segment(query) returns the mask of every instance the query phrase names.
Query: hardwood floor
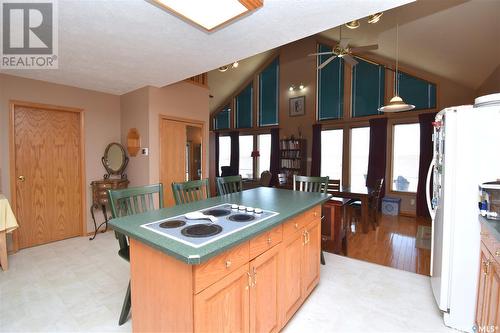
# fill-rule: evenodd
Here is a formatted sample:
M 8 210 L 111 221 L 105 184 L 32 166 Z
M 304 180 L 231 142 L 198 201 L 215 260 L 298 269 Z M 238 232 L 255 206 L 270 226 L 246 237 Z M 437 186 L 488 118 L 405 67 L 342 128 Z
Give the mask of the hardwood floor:
M 375 231 L 371 227 L 367 234 L 362 233 L 361 229 L 353 224 L 351 228 L 353 232 L 348 236 L 348 257 L 395 268 L 424 275 L 430 275 L 430 250 L 417 248 L 415 244 L 417 229 L 419 225 L 431 226 L 431 222 L 421 218 L 398 216 L 394 216 L 380 215 L 379 221 L 379 225 Z

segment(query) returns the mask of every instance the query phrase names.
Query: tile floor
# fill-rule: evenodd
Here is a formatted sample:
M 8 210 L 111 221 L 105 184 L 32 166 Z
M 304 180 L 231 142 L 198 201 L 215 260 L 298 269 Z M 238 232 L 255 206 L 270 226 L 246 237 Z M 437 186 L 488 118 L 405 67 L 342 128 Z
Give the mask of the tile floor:
M 120 327 L 117 322 L 129 277 L 128 264 L 117 256 L 117 243 L 112 232 L 100 235 L 91 243 L 86 237 L 76 238 L 24 250 L 10 257 L 10 269 L 6 272 L 0 271 L 0 332 L 70 332 L 83 331 L 106 332 L 131 330 L 131 321 Z M 428 277 L 326 253 L 327 266 L 322 266 L 322 276 L 320 284 L 286 327 L 284 332 L 441 332 L 452 331 L 445 327 L 433 300 Z

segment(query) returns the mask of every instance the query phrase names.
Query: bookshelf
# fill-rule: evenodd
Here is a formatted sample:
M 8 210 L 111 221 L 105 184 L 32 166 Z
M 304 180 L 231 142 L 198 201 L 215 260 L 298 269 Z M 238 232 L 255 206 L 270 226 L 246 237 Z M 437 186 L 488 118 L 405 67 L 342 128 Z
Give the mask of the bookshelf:
M 299 139 L 289 138 L 280 140 L 280 173 L 285 175 L 286 183 L 280 185 L 292 185 L 293 175 L 306 175 L 307 171 L 307 162 L 306 139 Z

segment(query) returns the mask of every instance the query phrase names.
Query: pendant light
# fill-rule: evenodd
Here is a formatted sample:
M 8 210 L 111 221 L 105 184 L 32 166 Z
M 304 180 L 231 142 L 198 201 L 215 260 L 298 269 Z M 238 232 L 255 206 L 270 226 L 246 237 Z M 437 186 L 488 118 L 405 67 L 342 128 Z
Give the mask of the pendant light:
M 394 97 L 392 97 L 388 105 L 383 106 L 378 109 L 378 111 L 383 112 L 396 112 L 407 111 L 411 110 L 415 108 L 415 106 L 410 104 L 406 104 L 403 100 L 399 95 L 399 82 L 398 73 L 399 51 L 399 26 L 397 23 L 396 30 L 396 63 L 394 79 Z

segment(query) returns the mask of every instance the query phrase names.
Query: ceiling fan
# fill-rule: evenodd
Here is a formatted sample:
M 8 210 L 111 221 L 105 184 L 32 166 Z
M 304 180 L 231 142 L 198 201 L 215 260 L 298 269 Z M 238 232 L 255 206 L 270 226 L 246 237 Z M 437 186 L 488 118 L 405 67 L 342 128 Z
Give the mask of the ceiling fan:
M 352 66 L 358 65 L 358 61 L 356 61 L 352 55 L 352 53 L 360 53 L 372 50 L 378 49 L 378 44 L 356 47 L 349 47 L 349 38 L 342 38 L 342 27 L 340 27 L 340 34 L 339 38 L 340 42 L 335 46 L 331 52 L 324 52 L 309 54 L 309 56 L 333 55 L 317 67 L 318 70 L 323 68 L 331 62 L 337 57 L 341 58 L 345 61 Z

